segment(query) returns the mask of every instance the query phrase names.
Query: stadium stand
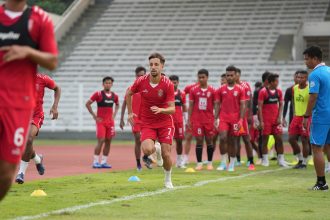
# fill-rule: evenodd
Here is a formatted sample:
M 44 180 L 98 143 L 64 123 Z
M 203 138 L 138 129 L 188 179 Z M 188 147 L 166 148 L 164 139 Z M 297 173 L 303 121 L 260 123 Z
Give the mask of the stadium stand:
M 94 5 L 90 6 L 66 37 L 59 43 L 62 51 L 60 67 L 53 74 L 54 79 L 63 87 L 63 97 L 60 104 L 59 110 L 61 114 L 60 120 L 56 122 L 45 120 L 44 131 L 93 131 L 95 127 L 91 117 L 83 105 L 92 93 L 101 88 L 101 78 L 107 75 L 112 75 L 115 79 L 113 90 L 119 94 L 121 102 L 126 89 L 133 81 L 135 67 L 139 65 L 147 66 L 147 57 L 151 52 L 158 51 L 166 56 L 166 74 L 179 74 L 182 87 L 194 81 L 197 70 L 203 67 L 208 69 L 211 74 L 211 84 L 218 86 L 219 77 L 227 65 L 232 64 L 236 65 L 242 69 L 242 78 L 252 83 L 259 80 L 261 73 L 267 70 L 280 73 L 281 79 L 281 85 L 283 89 L 290 85 L 292 80 L 292 74 L 298 69 L 305 68 L 303 61 L 270 61 L 276 43 L 281 35 L 294 35 L 302 21 L 323 21 L 326 16 L 329 4 L 328 0 L 185 0 L 176 1 L 146 0 L 96 0 Z M 51 94 L 47 93 L 45 107 L 48 110 L 51 103 Z M 115 128 L 119 129 L 118 122 Z

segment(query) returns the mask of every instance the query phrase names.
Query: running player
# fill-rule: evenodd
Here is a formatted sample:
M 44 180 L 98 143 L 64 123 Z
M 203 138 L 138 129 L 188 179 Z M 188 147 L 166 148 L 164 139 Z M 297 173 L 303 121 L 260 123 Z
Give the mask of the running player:
M 214 135 L 214 111 L 216 99 L 215 98 L 215 90 L 212 86 L 208 85 L 208 81 L 209 73 L 206 69 L 200 69 L 197 74 L 199 85 L 197 85 L 191 89 L 189 96 L 190 104 L 189 102 L 188 119 L 188 126 L 192 128 L 192 133 L 196 140 L 196 153 L 197 163 L 196 170 L 202 170 L 203 168 L 202 158 L 203 148 L 204 138 L 207 146 L 207 170 L 213 170 L 213 166 L 212 162 L 213 158 L 214 147 L 212 144 L 212 139 Z
M 140 136 L 141 129 L 141 125 L 139 120 L 138 117 L 140 109 L 141 97 L 140 93 L 137 93 L 133 95 L 132 100 L 132 105 L 134 116 L 135 114 L 134 121 L 134 126 L 130 127 L 132 128 L 132 132 L 134 136 L 135 144 L 135 154 L 137 166 L 137 170 L 140 171 L 142 170 L 141 161 L 140 163 L 141 153 L 141 143 L 140 139 L 141 135 Z M 124 99 L 123 102 L 121 112 L 120 125 L 120 127 L 123 131 L 124 125 L 125 127 L 124 117 L 126 109 L 126 99 Z M 146 74 L 146 70 L 144 67 L 140 66 L 135 69 L 135 74 L 136 78 L 138 78 L 145 75 Z M 145 155 L 142 158 L 145 164 L 145 165 L 148 169 L 152 169 L 152 160 L 147 157 L 149 156 Z
M 289 141 L 295 155 L 298 159 L 298 163 L 293 167 L 296 169 L 302 169 L 307 168 L 307 164 L 310 150 L 309 141 L 309 130 L 310 122 L 311 118 L 309 118 L 308 128 L 306 129 L 303 128 L 303 116 L 305 113 L 307 108 L 307 104 L 309 99 L 309 90 L 307 82 L 308 72 L 304 70 L 298 70 L 296 76 L 298 84 L 292 88 L 292 93 L 293 101 L 292 99 L 294 115 L 291 123 L 289 129 Z M 300 135 L 301 139 L 303 152 L 302 154 L 297 140 Z
M 215 114 L 216 119 L 220 119 L 219 127 L 220 137 L 220 144 L 221 162 L 217 170 L 226 170 L 227 168 L 228 152 L 230 157 L 230 163 L 228 167 L 228 172 L 233 172 L 235 164 L 236 158 L 237 144 L 237 140 L 243 128 L 243 123 L 245 108 L 245 101 L 246 103 L 245 93 L 242 87 L 235 83 L 236 68 L 233 66 L 228 66 L 226 69 L 226 74 L 227 84 L 219 88 L 216 92 L 216 96 L 218 101 L 216 109 Z
M 304 58 L 306 66 L 313 71 L 310 74 L 308 79 L 309 83 L 309 92 L 310 94 L 306 112 L 303 119 L 304 128 L 307 129 L 309 117 L 312 115 L 312 122 L 310 128 L 311 128 L 310 141 L 312 145 L 314 164 L 316 172 L 317 178 L 316 184 L 312 188 L 312 190 L 328 190 L 328 186 L 325 177 L 325 163 L 323 153 L 323 147 L 328 144 L 330 144 L 330 94 L 330 67 L 326 66 L 322 61 L 322 52 L 320 48 L 316 46 L 311 46 L 304 51 Z
M 172 115 L 175 111 L 174 88 L 173 84 L 162 72 L 165 63 L 165 59 L 160 53 L 154 53 L 149 56 L 150 73 L 137 79 L 127 93 L 126 101 L 128 112 L 128 119 L 132 126 L 134 123 L 134 114 L 132 110 L 132 95 L 136 93 L 141 93 L 141 104 L 139 118 L 141 122 L 141 143 L 142 149 L 145 154 L 150 155 L 156 151 L 157 155 L 157 165 L 163 165 L 165 172 L 165 188 L 174 188 L 171 179 L 172 162 L 171 157 L 171 148 L 174 132 L 174 127 Z M 154 144 L 157 139 L 160 144 Z
M 12 184 L 15 174 L 17 166 L 21 160 L 21 156 L 24 151 L 30 123 L 35 103 L 36 74 L 38 65 L 50 70 L 54 70 L 57 65 L 57 48 L 52 21 L 48 14 L 36 6 L 28 7 L 25 0 L 6 0 L 4 4 L 0 7 L 0 34 L 1 32 L 0 46 L 0 138 L 0 200 L 3 199 Z
M 184 138 L 184 128 L 183 121 L 184 117 L 183 112 L 187 112 L 186 101 L 186 96 L 184 92 L 179 89 L 178 90 L 179 81 L 179 77 L 176 75 L 171 75 L 169 78 L 172 82 L 174 86 L 175 103 L 176 111 L 175 109 L 175 114 L 173 115 L 174 125 L 175 129 L 174 138 L 176 141 L 176 147 L 177 155 L 176 166 L 179 168 L 185 168 L 185 164 L 184 164 L 182 152 L 183 152 L 183 147 L 182 142 Z
M 243 130 L 245 130 L 240 133 L 240 137 L 238 138 L 238 144 L 237 155 L 236 155 L 239 166 L 240 164 L 240 152 L 241 148 L 240 139 L 241 136 L 243 140 L 243 142 L 244 142 L 248 160 L 247 165 L 249 170 L 255 170 L 255 168 L 253 158 L 253 151 L 251 142 L 251 138 L 249 132 L 249 127 L 252 126 L 253 119 L 252 116 L 252 97 L 251 99 L 252 91 L 250 86 L 247 82 L 240 80 L 241 74 L 241 70 L 238 68 L 236 68 L 235 81 L 236 84 L 240 85 L 243 89 L 245 94 L 244 95 L 246 100 L 245 107 L 245 116 L 243 122 Z M 258 151 L 258 148 L 254 149 Z
M 36 154 L 33 148 L 33 141 L 38 134 L 41 127 L 43 123 L 44 118 L 43 101 L 44 96 L 45 88 L 47 88 L 54 91 L 54 99 L 53 104 L 50 110 L 50 114 L 52 115 L 52 120 L 58 119 L 58 110 L 57 112 L 58 104 L 60 99 L 61 91 L 60 87 L 55 83 L 55 81 L 48 76 L 38 72 L 36 82 L 37 93 L 36 106 L 34 109 L 30 130 L 29 136 L 27 141 L 26 148 L 21 161 L 17 177 L 16 178 L 16 182 L 20 184 L 24 184 L 24 178 L 26 170 L 29 164 L 30 159 L 33 159 L 36 165 L 37 170 L 40 175 L 44 174 L 45 169 L 43 165 L 43 156 Z
M 193 137 L 191 127 L 187 126 L 189 125 L 187 123 L 185 126 L 185 135 L 184 151 L 183 160 L 183 164 L 186 165 L 189 163 L 189 155 L 191 147 L 191 142 Z M 189 95 L 191 89 L 197 85 L 198 85 L 198 81 L 197 83 L 190 84 L 185 87 L 184 90 L 185 95 Z M 188 113 L 184 113 L 184 115 L 186 114 Z M 187 118 L 187 116 L 184 117 Z
M 96 123 L 96 136 L 98 140 L 97 144 L 94 151 L 94 158 L 92 168 L 111 168 L 111 165 L 107 163 L 108 156 L 110 151 L 111 141 L 115 134 L 115 130 L 114 119 L 118 111 L 119 107 L 119 102 L 117 94 L 111 91 L 113 85 L 114 79 L 108 76 L 103 78 L 103 90 L 95 92 L 86 103 L 86 107 L 89 112 L 92 116 Z M 97 114 L 95 114 L 91 106 L 93 102 L 97 102 Z M 101 152 L 103 146 L 103 153 L 100 164 L 99 159 Z M 113 105 L 115 105 L 115 109 L 113 112 Z
M 283 98 L 282 91 L 276 87 L 278 87 L 279 79 L 278 81 L 279 75 L 275 74 L 270 74 L 268 77 L 268 86 L 260 90 L 258 100 L 258 104 L 260 125 L 262 132 L 262 166 L 269 166 L 268 152 L 268 148 L 267 146 L 269 135 L 273 135 L 275 139 L 275 144 L 278 155 L 278 165 L 284 167 L 288 167 L 284 159 L 284 152 L 282 136 L 283 129 L 282 128 L 282 118 L 283 102 Z

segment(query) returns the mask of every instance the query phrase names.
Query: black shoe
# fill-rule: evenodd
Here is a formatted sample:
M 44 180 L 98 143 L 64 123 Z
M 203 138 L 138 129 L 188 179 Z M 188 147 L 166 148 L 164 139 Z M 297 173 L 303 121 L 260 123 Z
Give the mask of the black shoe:
M 306 165 L 299 162 L 299 163 L 294 166 L 293 169 L 305 169 L 308 167 Z
M 148 156 L 143 156 L 143 158 L 142 158 L 145 165 L 148 169 L 152 169 L 152 163 L 151 159 L 148 158 Z
M 15 182 L 19 184 L 23 184 L 24 182 L 24 174 L 23 173 L 19 173 L 16 177 L 16 178 Z
M 36 163 L 36 168 L 38 171 L 39 175 L 43 175 L 45 171 L 45 167 L 43 165 L 43 157 L 44 156 L 40 155 L 39 156 L 41 160 L 41 162 L 37 164 Z
M 278 160 L 277 159 L 277 157 L 273 157 L 269 160 L 274 161 Z
M 326 183 L 323 185 L 317 183 L 310 189 L 312 190 L 317 191 L 321 190 L 319 191 L 327 191 L 329 188 L 327 184 Z

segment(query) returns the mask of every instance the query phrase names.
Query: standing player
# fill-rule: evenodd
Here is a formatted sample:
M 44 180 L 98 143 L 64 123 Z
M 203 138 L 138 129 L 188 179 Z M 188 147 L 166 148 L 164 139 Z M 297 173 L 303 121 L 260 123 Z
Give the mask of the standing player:
M 41 9 L 35 6 L 28 7 L 25 0 L 6 0 L 4 5 L 0 6 L 0 30 L 1 34 L 0 45 L 0 140 L 0 200 L 4 198 L 12 183 L 15 176 L 16 169 L 24 150 L 33 111 L 35 104 L 35 94 L 37 66 L 39 65 L 47 69 L 52 70 L 56 68 L 57 64 L 57 47 L 51 18 Z M 19 86 L 16 85 L 19 81 Z
M 284 96 L 284 100 L 283 117 L 283 122 L 284 126 L 287 126 L 288 122 L 287 124 L 286 117 L 288 108 L 289 106 L 289 127 L 291 123 L 294 115 L 293 106 L 293 88 L 298 82 L 298 70 L 294 75 L 294 85 L 293 85 L 286 89 L 286 91 Z
M 245 93 L 242 87 L 235 83 L 236 68 L 232 66 L 226 67 L 226 74 L 227 84 L 219 88 L 216 92 L 216 98 L 219 102 L 216 108 L 215 115 L 216 119 L 220 119 L 219 127 L 220 137 L 220 144 L 221 162 L 217 170 L 226 170 L 227 168 L 228 152 L 230 157 L 230 163 L 228 167 L 228 172 L 233 172 L 235 164 L 236 158 L 238 138 L 243 127 L 243 123 L 245 108 L 245 101 L 246 103 Z
M 57 112 L 58 104 L 60 99 L 61 91 L 60 87 L 55 83 L 55 81 L 48 76 L 38 72 L 36 81 L 37 95 L 36 106 L 34 109 L 29 136 L 27 141 L 26 148 L 21 161 L 17 177 L 16 178 L 16 182 L 20 184 L 24 184 L 24 178 L 26 170 L 29 164 L 30 159 L 34 160 L 39 174 L 43 176 L 45 169 L 42 162 L 44 158 L 40 155 L 36 154 L 33 148 L 33 142 L 34 138 L 38 135 L 40 129 L 43 123 L 44 118 L 43 103 L 44 93 L 46 88 L 50 89 L 54 91 L 54 101 L 52 106 L 50 110 L 50 114 L 52 115 L 52 120 L 58 119 L 58 110 Z
M 294 115 L 289 127 L 289 141 L 294 153 L 298 159 L 298 163 L 293 167 L 296 169 L 303 169 L 307 167 L 308 158 L 310 150 L 309 141 L 309 131 L 310 119 L 309 121 L 307 130 L 303 128 L 303 117 L 306 111 L 309 98 L 309 90 L 307 82 L 308 72 L 304 70 L 296 71 L 297 75 L 296 77 L 298 84 L 293 87 L 292 91 L 293 101 L 292 99 Z M 303 152 L 302 154 L 297 140 L 300 135 L 301 139 Z
M 310 141 L 312 145 L 314 163 L 317 177 L 317 182 L 312 188 L 312 190 L 328 190 L 328 186 L 325 177 L 325 163 L 323 153 L 323 147 L 328 144 L 330 144 L 330 94 L 330 67 L 326 66 L 322 61 L 322 52 L 320 48 L 316 46 L 312 46 L 303 51 L 305 63 L 308 68 L 313 70 L 310 74 L 308 79 L 309 83 L 309 92 L 310 94 L 306 112 L 304 116 L 303 124 L 306 130 L 308 127 L 308 119 L 312 114 L 312 122 L 310 128 L 311 128 Z
M 184 147 L 183 164 L 186 165 L 189 163 L 189 155 L 191 147 L 191 142 L 193 137 L 191 127 L 187 126 L 189 125 L 187 123 L 185 126 L 185 140 Z M 197 83 L 190 84 L 185 87 L 184 90 L 185 95 L 189 95 L 191 89 L 197 85 L 198 85 L 198 81 Z M 188 114 L 186 113 L 185 113 L 183 114 Z M 186 115 L 185 118 L 187 118 Z
M 288 167 L 284 159 L 284 152 L 282 136 L 283 129 L 282 128 L 282 120 L 283 100 L 282 91 L 276 87 L 278 87 L 279 79 L 278 81 L 279 75 L 275 74 L 270 74 L 268 77 L 268 86 L 260 90 L 258 100 L 258 111 L 260 123 L 260 126 L 262 130 L 262 166 L 269 166 L 268 152 L 268 148 L 267 146 L 269 135 L 273 135 L 275 139 L 275 144 L 278 155 L 278 164 L 283 167 Z
M 185 168 L 185 165 L 183 159 L 182 150 L 183 152 L 183 147 L 182 142 L 184 138 L 184 133 L 183 116 L 183 112 L 187 112 L 186 103 L 186 96 L 184 92 L 178 89 L 179 81 L 179 77 L 176 75 L 171 75 L 169 78 L 173 84 L 174 85 L 175 105 L 175 113 L 173 116 L 175 130 L 174 134 L 174 138 L 176 141 L 176 147 L 177 155 L 176 166 L 179 168 Z
M 119 107 L 119 102 L 117 94 L 111 91 L 113 85 L 114 79 L 108 76 L 103 78 L 103 90 L 95 92 L 91 97 L 86 103 L 86 107 L 92 116 L 96 123 L 96 134 L 98 141 L 94 151 L 94 159 L 92 167 L 95 168 L 112 168 L 107 162 L 108 156 L 110 151 L 111 141 L 115 134 L 115 130 L 114 119 L 118 111 Z M 93 102 L 97 102 L 97 114 L 95 114 L 91 106 Z M 103 154 L 101 160 L 100 164 L 99 159 L 103 144 Z M 115 109 L 113 112 L 113 105 L 115 105 Z
M 260 149 L 258 145 L 259 133 L 259 122 L 257 114 L 258 106 L 258 94 L 262 86 L 262 83 L 260 82 L 256 82 L 255 84 L 255 88 L 253 94 L 252 109 L 253 117 L 253 121 L 249 131 L 251 140 L 251 143 L 256 152 L 258 156 L 258 160 L 257 163 L 261 164 L 262 152 L 261 154 Z
M 165 59 L 160 53 L 154 53 L 149 56 L 150 73 L 137 79 L 127 93 L 126 100 L 128 112 L 128 119 L 132 126 L 134 123 L 134 114 L 132 110 L 132 95 L 136 93 L 141 93 L 141 104 L 139 118 L 141 122 L 141 144 L 143 152 L 147 155 L 152 155 L 156 150 L 157 158 L 157 165 L 163 165 L 165 172 L 165 188 L 174 188 L 171 179 L 171 169 L 172 165 L 171 154 L 171 148 L 174 132 L 173 120 L 171 115 L 175 113 L 174 92 L 174 88 L 173 84 L 162 72 L 165 63 Z M 157 139 L 160 144 L 154 144 Z
M 141 125 L 139 120 L 138 117 L 140 109 L 141 99 L 141 93 L 137 93 L 133 95 L 132 100 L 132 109 L 135 116 L 134 119 L 134 126 L 130 126 L 132 127 L 132 132 L 134 136 L 135 144 L 135 154 L 137 166 L 137 170 L 140 171 L 142 168 L 140 160 L 141 156 L 141 143 L 140 139 L 141 135 L 140 136 L 141 129 Z M 126 99 L 123 100 L 120 122 L 120 127 L 123 131 L 123 129 L 125 125 L 124 119 L 124 115 L 126 110 Z M 145 75 L 146 74 L 146 70 L 144 67 L 140 66 L 135 69 L 135 74 L 136 78 L 138 78 Z M 144 154 L 143 159 L 145 165 L 148 169 L 152 169 L 152 160 L 147 157 L 149 156 L 145 155 Z
M 246 100 L 245 107 L 245 116 L 243 122 L 243 129 L 244 131 L 240 133 L 240 136 L 238 139 L 237 159 L 239 163 L 237 164 L 240 164 L 240 149 L 241 151 L 240 138 L 241 136 L 244 142 L 248 160 L 247 166 L 249 167 L 249 170 L 255 170 L 255 168 L 253 160 L 253 151 L 251 142 L 251 138 L 249 132 L 249 126 L 252 126 L 252 120 L 253 122 L 252 113 L 252 97 L 251 99 L 252 91 L 250 85 L 246 82 L 240 80 L 241 74 L 241 70 L 238 68 L 236 68 L 236 73 L 235 78 L 236 84 L 240 85 L 243 89 L 245 94 L 244 95 Z M 258 148 L 254 149 L 258 151 Z
M 189 101 L 190 99 L 188 114 L 188 126 L 192 128 L 192 133 L 196 140 L 196 151 L 197 163 L 196 170 L 202 170 L 203 168 L 202 158 L 203 148 L 204 138 L 207 146 L 207 157 L 208 159 L 207 170 L 213 170 L 212 162 L 213 158 L 214 147 L 212 144 L 212 139 L 214 135 L 214 109 L 216 100 L 215 99 L 215 90 L 212 86 L 208 85 L 208 80 L 209 72 L 205 69 L 199 70 L 197 75 L 198 77 L 199 84 L 192 88 L 189 95 Z

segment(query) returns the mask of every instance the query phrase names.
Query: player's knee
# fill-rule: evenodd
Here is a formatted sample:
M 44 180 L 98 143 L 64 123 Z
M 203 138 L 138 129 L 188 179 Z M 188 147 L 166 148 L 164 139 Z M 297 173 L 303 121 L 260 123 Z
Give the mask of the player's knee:
M 227 135 L 225 135 L 221 134 L 220 137 L 220 141 L 223 142 L 227 142 Z

